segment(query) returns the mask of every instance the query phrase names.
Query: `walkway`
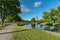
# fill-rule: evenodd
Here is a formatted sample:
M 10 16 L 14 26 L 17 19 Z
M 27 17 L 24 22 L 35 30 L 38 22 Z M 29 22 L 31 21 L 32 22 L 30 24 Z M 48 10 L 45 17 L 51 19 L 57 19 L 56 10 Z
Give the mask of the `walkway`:
M 8 33 L 11 32 L 12 32 L 14 28 L 14 25 L 9 25 L 11 26 L 6 27 L 2 30 L 0 30 L 0 40 L 10 40 L 11 38 L 12 33 Z

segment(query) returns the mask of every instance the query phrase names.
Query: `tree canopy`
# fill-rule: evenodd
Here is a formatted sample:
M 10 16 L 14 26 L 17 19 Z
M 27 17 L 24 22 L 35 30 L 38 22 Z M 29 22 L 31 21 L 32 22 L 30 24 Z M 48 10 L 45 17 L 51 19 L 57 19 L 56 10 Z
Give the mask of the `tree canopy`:
M 20 4 L 19 0 L 0 0 L 0 16 L 2 19 L 2 23 L 4 23 L 4 20 L 8 18 L 8 17 L 12 18 L 12 19 L 18 15 L 18 13 L 22 12 L 21 11 L 20 8 Z M 15 19 L 14 18 L 14 20 L 15 20 Z
M 50 9 L 50 12 L 43 12 L 43 15 L 41 20 L 39 21 L 42 23 L 54 23 L 52 24 L 56 23 L 60 23 L 60 6 L 58 6 L 57 9 L 53 8 Z
M 35 18 L 33 18 L 32 17 L 31 22 L 35 22 Z

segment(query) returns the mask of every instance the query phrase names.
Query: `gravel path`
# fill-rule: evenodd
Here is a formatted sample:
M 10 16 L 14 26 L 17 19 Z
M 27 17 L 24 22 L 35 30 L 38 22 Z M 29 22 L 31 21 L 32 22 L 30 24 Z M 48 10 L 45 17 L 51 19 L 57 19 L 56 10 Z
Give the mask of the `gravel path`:
M 12 33 L 11 32 L 13 31 L 14 27 L 14 25 L 9 25 L 11 26 L 6 27 L 2 30 L 0 30 L 0 40 L 10 40 L 11 38 Z

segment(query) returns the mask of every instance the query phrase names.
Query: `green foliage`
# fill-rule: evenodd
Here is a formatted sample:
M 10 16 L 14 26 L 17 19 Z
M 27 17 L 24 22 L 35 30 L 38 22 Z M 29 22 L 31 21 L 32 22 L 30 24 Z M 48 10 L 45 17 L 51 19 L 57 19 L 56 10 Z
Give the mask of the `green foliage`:
M 55 32 L 60 32 L 60 28 L 56 27 L 55 28 Z
M 11 17 L 13 19 L 17 14 L 21 12 L 19 6 L 20 8 L 20 4 L 19 0 L 0 0 L 0 12 L 1 16 L 0 16 L 2 19 L 2 23 L 4 23 L 4 20 L 7 19 L 8 15 L 10 19 Z
M 16 23 L 17 20 L 17 22 L 22 21 L 22 18 L 17 15 L 16 16 L 14 19 Z
M 44 20 L 40 19 L 39 23 L 40 21 L 40 23 L 44 23 Z
M 35 28 L 35 18 L 32 18 L 31 20 L 31 24 L 32 28 Z
M 55 31 L 59 32 L 60 30 L 60 23 L 56 23 L 54 24 L 55 28 Z
M 2 26 L 0 26 L 0 30 L 1 30 L 5 27 Z
M 49 26 L 45 26 L 47 27 L 44 29 L 49 31 L 50 29 L 50 27 Z
M 16 15 L 17 16 L 11 16 L 13 17 L 8 16 L 6 20 L 6 21 L 11 22 L 18 22 L 22 21 L 22 18 L 20 16 Z
M 6 24 L 2 26 L 1 24 L 0 26 L 0 30 L 1 30 L 8 26 L 9 25 L 11 24 L 4 23 Z
M 53 8 L 49 9 L 52 11 L 48 12 L 43 12 L 43 15 L 41 20 L 39 21 L 42 23 L 48 23 L 46 24 L 52 23 L 52 25 L 55 23 L 60 23 L 60 6 L 58 6 L 57 9 Z M 42 20 L 43 20 L 43 21 L 42 22 Z
M 33 18 L 32 17 L 31 22 L 35 22 L 35 18 Z
M 60 6 L 57 7 L 57 8 L 60 13 Z
M 58 18 L 59 20 L 59 16 L 57 15 L 60 15 L 57 9 L 51 8 L 50 10 L 52 11 L 48 12 L 43 12 L 43 18 L 45 22 L 51 22 L 55 23 L 57 20 Z

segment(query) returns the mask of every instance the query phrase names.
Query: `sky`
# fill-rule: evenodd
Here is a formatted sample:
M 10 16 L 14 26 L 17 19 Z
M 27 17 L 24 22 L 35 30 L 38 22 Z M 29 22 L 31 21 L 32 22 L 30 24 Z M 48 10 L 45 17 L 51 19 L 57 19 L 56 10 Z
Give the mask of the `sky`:
M 34 16 L 36 19 L 37 15 L 39 19 L 42 19 L 43 12 L 45 11 L 49 12 L 50 10 L 50 8 L 58 8 L 56 7 L 60 6 L 60 0 L 18 0 L 20 1 L 21 9 L 22 13 L 19 14 L 19 17 L 20 15 L 22 19 L 27 20 L 31 20 Z

